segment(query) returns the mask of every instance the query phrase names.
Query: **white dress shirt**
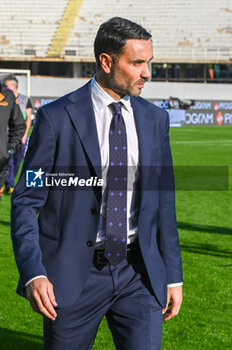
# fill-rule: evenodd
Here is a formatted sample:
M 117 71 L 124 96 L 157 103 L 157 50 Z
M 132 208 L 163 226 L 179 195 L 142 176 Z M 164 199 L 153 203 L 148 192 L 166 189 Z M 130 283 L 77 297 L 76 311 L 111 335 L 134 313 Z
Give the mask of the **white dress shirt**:
M 127 244 L 134 242 L 137 239 L 138 225 L 136 218 L 136 214 L 138 214 L 139 208 L 139 203 L 136 202 L 136 195 L 135 189 L 138 184 L 139 176 L 138 172 L 139 154 L 138 141 L 133 111 L 131 106 L 130 97 L 126 96 L 116 101 L 100 87 L 94 77 L 91 82 L 91 95 L 93 103 L 100 150 L 102 171 L 102 177 L 104 181 L 104 185 L 102 191 L 102 202 L 101 206 L 99 228 L 96 241 L 96 248 L 104 248 L 106 220 L 106 196 L 108 188 L 107 179 L 107 175 L 109 164 L 109 136 L 110 126 L 113 115 L 112 111 L 109 106 L 111 103 L 118 102 L 122 102 L 122 113 L 126 127 L 127 139 L 127 154 L 128 172 L 127 177 L 128 181 L 127 202 Z
M 127 139 L 128 179 L 127 204 L 127 244 L 134 242 L 138 235 L 138 223 L 136 218 L 139 210 L 139 205 L 136 194 L 136 190 L 139 180 L 138 163 L 139 165 L 139 153 L 138 140 L 133 110 L 131 104 L 130 97 L 126 96 L 116 101 L 100 87 L 94 76 L 91 82 L 91 94 L 96 122 L 99 145 L 101 158 L 102 176 L 104 184 L 102 190 L 102 200 L 100 214 L 99 227 L 96 240 L 96 248 L 100 249 L 104 249 L 104 244 L 106 221 L 106 215 L 105 211 L 106 207 L 107 179 L 107 175 L 109 163 L 109 137 L 110 125 L 113 114 L 109 106 L 113 102 L 122 102 L 122 113 L 126 127 Z M 178 283 L 168 284 L 167 287 L 176 287 L 181 285 L 184 283 L 180 282 Z M 36 276 L 27 282 L 26 286 L 35 279 L 47 276 Z

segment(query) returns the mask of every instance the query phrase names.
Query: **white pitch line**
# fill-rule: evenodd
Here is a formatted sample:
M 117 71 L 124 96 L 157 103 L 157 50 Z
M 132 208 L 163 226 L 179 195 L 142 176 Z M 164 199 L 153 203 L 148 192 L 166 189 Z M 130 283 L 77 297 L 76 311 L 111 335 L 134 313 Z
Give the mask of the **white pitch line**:
M 197 140 L 195 141 L 171 141 L 171 143 L 176 144 L 216 144 L 220 143 L 225 144 L 232 143 L 232 140 Z

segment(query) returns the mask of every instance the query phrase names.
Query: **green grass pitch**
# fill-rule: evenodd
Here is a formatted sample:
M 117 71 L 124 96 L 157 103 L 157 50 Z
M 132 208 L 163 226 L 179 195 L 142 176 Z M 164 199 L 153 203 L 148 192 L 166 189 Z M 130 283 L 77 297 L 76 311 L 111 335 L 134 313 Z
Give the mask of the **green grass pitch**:
M 218 349 L 227 350 L 232 349 L 232 300 L 231 296 L 232 278 L 232 195 L 231 188 L 232 178 L 232 127 L 187 127 L 183 128 L 171 128 L 170 133 L 174 164 L 178 166 L 230 166 L 230 191 L 176 191 L 176 200 L 177 219 L 181 245 L 184 274 L 184 299 L 180 313 L 176 318 L 164 323 L 162 350 L 199 350 Z M 39 350 L 42 346 L 42 317 L 31 310 L 28 302 L 15 294 L 18 275 L 13 256 L 10 235 L 10 197 L 4 194 L 0 208 L 0 350 Z M 114 346 L 105 319 L 102 320 L 93 349 L 98 350 L 113 350 Z M 218 181 L 220 181 L 220 173 L 218 173 Z

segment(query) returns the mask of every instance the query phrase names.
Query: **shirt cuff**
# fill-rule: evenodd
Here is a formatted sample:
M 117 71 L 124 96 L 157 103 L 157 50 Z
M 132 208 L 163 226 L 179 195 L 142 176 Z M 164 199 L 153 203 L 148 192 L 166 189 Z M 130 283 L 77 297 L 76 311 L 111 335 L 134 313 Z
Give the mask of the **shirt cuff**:
M 29 280 L 25 285 L 25 287 L 31 283 L 29 282 L 31 282 L 36 279 L 41 278 L 46 278 L 46 279 L 48 278 L 44 275 L 41 275 L 37 276 Z
M 180 282 L 176 283 L 168 284 L 167 287 L 176 287 L 184 285 L 183 284 L 183 282 Z

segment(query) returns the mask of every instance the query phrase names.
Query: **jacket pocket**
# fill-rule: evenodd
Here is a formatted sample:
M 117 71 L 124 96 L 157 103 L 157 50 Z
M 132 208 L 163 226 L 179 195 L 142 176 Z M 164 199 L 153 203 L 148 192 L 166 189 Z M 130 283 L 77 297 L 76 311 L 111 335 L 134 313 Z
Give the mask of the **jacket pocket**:
M 63 191 L 57 191 L 51 191 L 51 193 L 49 193 L 47 201 L 45 205 L 42 209 L 39 216 L 38 220 L 39 228 L 39 234 L 44 237 L 49 238 L 53 240 L 59 240 L 60 236 L 60 224 L 62 216 Z

